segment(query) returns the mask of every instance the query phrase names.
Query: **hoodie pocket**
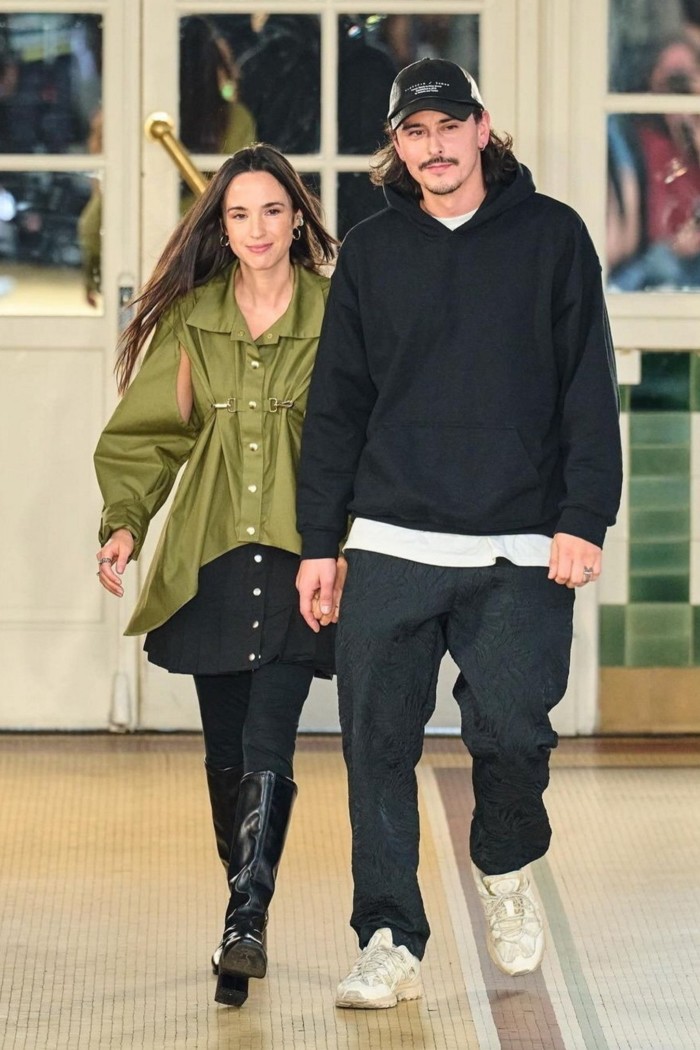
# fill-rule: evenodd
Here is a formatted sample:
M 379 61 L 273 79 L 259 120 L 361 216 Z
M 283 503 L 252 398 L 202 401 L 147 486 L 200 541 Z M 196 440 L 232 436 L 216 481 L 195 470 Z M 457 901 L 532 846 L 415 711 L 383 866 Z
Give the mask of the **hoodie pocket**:
M 516 427 L 469 426 L 422 423 L 386 423 L 378 426 L 370 436 L 360 463 L 355 490 L 354 508 L 356 513 L 366 512 L 394 519 L 448 525 L 457 531 L 496 532 L 506 528 L 517 528 L 539 522 L 542 505 L 541 480 Z

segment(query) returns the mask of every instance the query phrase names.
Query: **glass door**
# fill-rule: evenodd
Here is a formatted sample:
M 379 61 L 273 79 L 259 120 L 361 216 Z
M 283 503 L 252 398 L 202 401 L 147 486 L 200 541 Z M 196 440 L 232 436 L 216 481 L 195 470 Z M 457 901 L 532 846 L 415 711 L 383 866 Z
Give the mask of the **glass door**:
M 115 397 L 111 368 L 117 334 L 120 288 L 133 286 L 138 264 L 138 136 L 132 133 L 137 121 L 139 72 L 128 26 L 138 23 L 138 0 L 126 0 L 120 5 L 96 2 L 0 2 L 0 384 L 3 394 L 1 474 L 5 560 L 0 598 L 0 659 L 3 669 L 0 722 L 2 728 L 105 728 L 112 721 L 133 725 L 136 668 L 130 649 L 120 641 L 120 612 L 96 582 L 94 556 L 100 503 L 90 461 L 96 438 Z

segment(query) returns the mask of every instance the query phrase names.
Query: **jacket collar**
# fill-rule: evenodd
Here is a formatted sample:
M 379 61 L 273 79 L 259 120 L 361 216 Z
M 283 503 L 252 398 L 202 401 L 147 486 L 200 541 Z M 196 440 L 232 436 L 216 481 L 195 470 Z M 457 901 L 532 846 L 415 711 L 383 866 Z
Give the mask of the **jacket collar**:
M 291 301 L 286 311 L 264 334 L 266 344 L 275 343 L 282 337 L 301 338 L 314 338 L 319 336 L 325 307 L 324 287 L 328 282 L 300 266 L 294 265 L 294 286 Z M 233 338 L 241 331 L 248 332 L 247 324 L 237 304 L 234 293 L 234 279 L 238 263 L 234 262 L 232 266 L 222 271 L 201 287 L 195 305 L 185 320 L 189 326 L 205 331 L 229 334 Z

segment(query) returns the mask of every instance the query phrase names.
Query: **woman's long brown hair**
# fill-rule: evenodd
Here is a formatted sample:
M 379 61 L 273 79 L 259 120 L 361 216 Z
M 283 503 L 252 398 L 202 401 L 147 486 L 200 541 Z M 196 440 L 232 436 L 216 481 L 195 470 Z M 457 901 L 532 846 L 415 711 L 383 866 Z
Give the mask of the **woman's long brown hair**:
M 319 272 L 321 267 L 333 259 L 337 242 L 323 226 L 320 201 L 304 184 L 296 171 L 279 151 L 269 145 L 257 144 L 238 151 L 225 162 L 173 232 L 152 274 L 135 300 L 136 314 L 121 335 L 115 369 L 119 393 L 123 394 L 128 385 L 139 355 L 161 317 L 178 298 L 209 280 L 232 262 L 231 248 L 221 244 L 224 196 L 230 183 L 239 174 L 258 171 L 270 173 L 289 194 L 294 212 L 300 211 L 304 219 L 299 238 L 292 241 L 290 252 L 291 261 L 313 272 Z

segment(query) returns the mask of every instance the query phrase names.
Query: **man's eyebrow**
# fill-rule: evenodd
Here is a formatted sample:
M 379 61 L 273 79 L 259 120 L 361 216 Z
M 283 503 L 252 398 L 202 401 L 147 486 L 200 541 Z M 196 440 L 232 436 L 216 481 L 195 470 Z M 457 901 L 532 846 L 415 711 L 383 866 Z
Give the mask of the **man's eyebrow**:
M 422 127 L 426 126 L 424 123 L 416 120 L 411 121 L 411 118 L 406 118 L 402 123 L 401 127 L 405 129 L 410 129 L 416 127 Z M 457 118 L 446 115 L 437 122 L 439 123 L 452 122 L 457 120 Z

